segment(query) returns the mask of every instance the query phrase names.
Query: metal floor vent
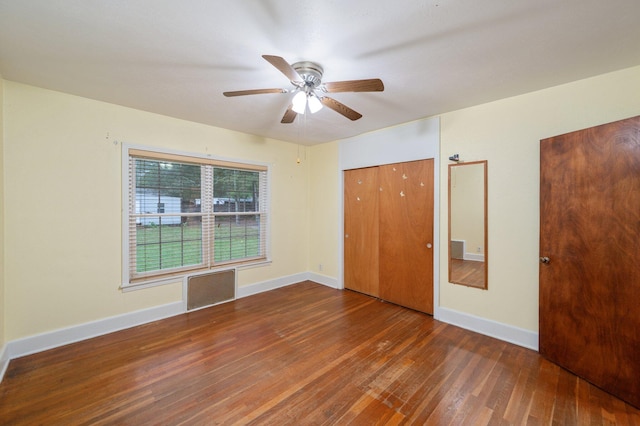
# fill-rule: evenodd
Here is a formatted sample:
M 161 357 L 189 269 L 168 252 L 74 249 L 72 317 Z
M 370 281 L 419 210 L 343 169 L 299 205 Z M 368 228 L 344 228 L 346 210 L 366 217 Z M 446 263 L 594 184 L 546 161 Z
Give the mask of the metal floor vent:
M 235 299 L 236 290 L 235 269 L 219 271 L 206 274 L 191 276 L 187 278 L 186 288 L 187 310 L 188 311 L 214 305 Z

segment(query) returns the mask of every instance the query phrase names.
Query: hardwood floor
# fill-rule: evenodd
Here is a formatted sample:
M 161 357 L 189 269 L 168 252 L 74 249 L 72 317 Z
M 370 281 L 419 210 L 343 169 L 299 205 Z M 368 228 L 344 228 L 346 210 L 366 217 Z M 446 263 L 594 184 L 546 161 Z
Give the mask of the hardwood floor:
M 412 424 L 465 425 L 549 424 L 572 425 L 599 424 L 640 425 L 639 411 L 540 357 L 539 353 L 436 321 L 427 315 L 383 302 L 355 292 L 334 290 L 311 282 L 306 282 L 14 360 L 0 385 L 0 423 L 5 425 L 196 424 L 328 424 Z
M 455 283 L 464 283 L 469 286 L 481 288 L 485 287 L 485 263 L 483 262 L 458 259 L 451 259 L 451 275 L 449 281 Z

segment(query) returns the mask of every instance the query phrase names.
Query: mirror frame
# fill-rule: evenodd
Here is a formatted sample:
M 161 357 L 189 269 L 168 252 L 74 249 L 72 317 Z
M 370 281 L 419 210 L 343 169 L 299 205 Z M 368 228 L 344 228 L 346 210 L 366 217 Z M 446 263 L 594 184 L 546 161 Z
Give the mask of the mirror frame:
M 487 197 L 488 189 L 487 178 L 488 160 L 477 161 L 454 164 L 449 164 L 448 173 L 448 275 L 449 283 L 463 285 L 470 287 L 488 290 L 488 209 Z M 484 180 L 483 184 L 484 190 L 484 194 L 483 198 L 484 204 L 483 212 L 484 216 L 483 220 L 484 232 L 484 282 L 479 284 L 471 282 L 457 282 L 452 280 L 452 245 L 451 241 L 452 229 L 451 217 L 452 197 L 452 172 L 454 168 L 467 166 L 471 165 L 483 165 L 484 171 Z

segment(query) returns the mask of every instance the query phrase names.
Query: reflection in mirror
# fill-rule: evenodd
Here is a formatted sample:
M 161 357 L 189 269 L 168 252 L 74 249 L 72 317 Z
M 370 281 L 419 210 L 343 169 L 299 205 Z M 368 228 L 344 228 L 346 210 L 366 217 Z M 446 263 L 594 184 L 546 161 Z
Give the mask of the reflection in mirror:
M 449 282 L 459 284 L 485 289 L 488 287 L 487 278 L 488 261 L 487 244 L 487 160 L 449 165 Z

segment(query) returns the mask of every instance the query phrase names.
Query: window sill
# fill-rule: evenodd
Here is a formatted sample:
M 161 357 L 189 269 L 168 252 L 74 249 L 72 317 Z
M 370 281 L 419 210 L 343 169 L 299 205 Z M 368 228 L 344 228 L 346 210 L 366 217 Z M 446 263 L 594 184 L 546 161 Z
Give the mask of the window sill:
M 195 275 L 227 269 L 235 269 L 239 270 L 265 266 L 269 265 L 273 262 L 269 259 L 261 259 L 253 262 L 220 265 L 220 266 L 205 270 L 201 270 L 189 271 L 182 274 L 156 278 L 150 278 L 149 280 L 137 281 L 134 283 L 127 283 L 123 284 L 118 288 L 124 293 L 149 288 L 170 284 L 182 284 L 185 278 L 191 275 Z

